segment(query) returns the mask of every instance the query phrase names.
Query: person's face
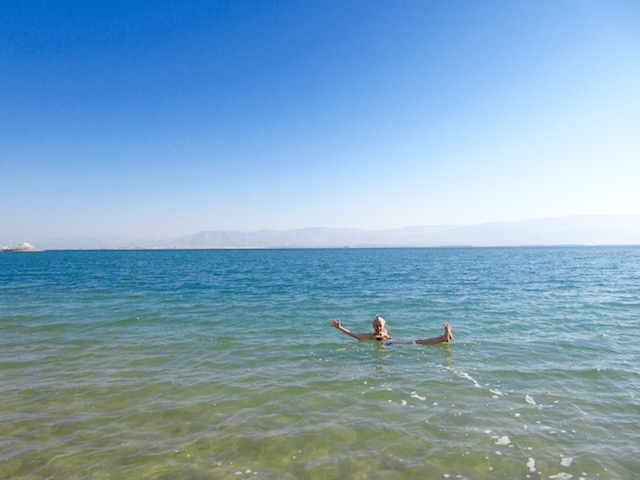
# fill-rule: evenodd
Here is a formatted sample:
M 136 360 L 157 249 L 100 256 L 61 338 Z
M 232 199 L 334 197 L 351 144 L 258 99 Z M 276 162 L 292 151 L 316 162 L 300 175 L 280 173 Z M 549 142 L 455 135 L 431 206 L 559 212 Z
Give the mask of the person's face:
M 374 331 L 376 335 L 379 335 L 383 333 L 385 329 L 385 324 L 384 322 L 379 320 L 374 320 L 373 325 Z

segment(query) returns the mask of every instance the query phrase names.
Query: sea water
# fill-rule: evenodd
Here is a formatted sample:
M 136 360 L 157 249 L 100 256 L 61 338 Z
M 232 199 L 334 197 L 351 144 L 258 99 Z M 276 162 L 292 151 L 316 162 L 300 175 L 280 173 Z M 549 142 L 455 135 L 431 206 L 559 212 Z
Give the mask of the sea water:
M 330 250 L 76 251 L 0 254 L 0 478 L 15 479 L 534 479 L 632 479 L 640 474 L 640 247 L 560 247 L 554 248 L 336 249 Z M 383 315 L 394 342 L 357 341 L 330 326 L 334 316 L 353 332 L 369 333 L 374 315 Z M 452 343 L 426 346 L 401 342 L 441 335 L 445 321 L 452 326 Z

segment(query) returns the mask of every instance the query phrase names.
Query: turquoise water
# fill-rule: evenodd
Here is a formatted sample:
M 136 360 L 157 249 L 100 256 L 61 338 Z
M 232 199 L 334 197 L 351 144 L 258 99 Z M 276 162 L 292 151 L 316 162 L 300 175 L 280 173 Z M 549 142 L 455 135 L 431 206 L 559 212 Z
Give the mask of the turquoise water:
M 640 247 L 548 248 L 135 251 L 0 253 L 0 479 L 327 479 L 477 478 L 631 479 L 640 471 L 640 254 Z M 444 321 L 452 325 L 453 342 L 430 346 L 357 341 L 330 327 L 330 318 L 338 316 L 351 331 L 368 332 L 375 313 L 384 316 L 393 339 L 406 340 L 441 335 Z

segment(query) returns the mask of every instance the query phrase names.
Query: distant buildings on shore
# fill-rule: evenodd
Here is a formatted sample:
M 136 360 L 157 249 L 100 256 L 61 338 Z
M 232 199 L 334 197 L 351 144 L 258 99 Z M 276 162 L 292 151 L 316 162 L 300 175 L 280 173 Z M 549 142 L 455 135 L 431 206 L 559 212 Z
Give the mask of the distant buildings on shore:
M 37 252 L 41 251 L 41 250 L 28 243 L 24 242 L 17 246 L 0 246 L 0 252 L 6 252 L 4 251 L 13 252 Z

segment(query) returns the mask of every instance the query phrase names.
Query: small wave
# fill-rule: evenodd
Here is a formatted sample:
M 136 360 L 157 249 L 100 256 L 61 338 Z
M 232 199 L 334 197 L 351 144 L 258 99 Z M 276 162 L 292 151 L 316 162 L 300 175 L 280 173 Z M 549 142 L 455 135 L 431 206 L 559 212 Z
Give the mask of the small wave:
M 529 458 L 527 463 L 526 465 L 529 469 L 529 471 L 533 473 L 534 472 L 536 471 L 535 462 L 536 461 L 532 458 Z
M 117 319 L 112 321 L 108 323 L 109 326 L 114 327 L 124 327 L 136 324 L 137 323 L 141 320 L 141 316 L 138 316 L 134 317 L 130 317 Z
M 412 398 L 413 398 L 417 399 L 421 401 L 425 401 L 426 399 L 426 397 L 423 397 L 419 395 L 414 391 L 413 391 L 410 396 Z
M 567 467 L 570 466 L 573 461 L 573 458 L 571 457 L 563 457 L 561 460 L 561 464 L 563 467 Z
M 482 388 L 478 381 L 476 380 L 467 373 L 465 372 L 454 372 L 460 377 L 469 380 L 473 383 L 476 388 Z

